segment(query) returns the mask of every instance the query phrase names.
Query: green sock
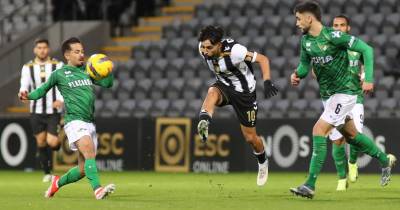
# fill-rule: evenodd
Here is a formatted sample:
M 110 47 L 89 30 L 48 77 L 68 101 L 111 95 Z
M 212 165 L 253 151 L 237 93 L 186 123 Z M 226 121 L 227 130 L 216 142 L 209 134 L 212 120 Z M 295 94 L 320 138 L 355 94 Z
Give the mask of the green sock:
M 358 148 L 360 152 L 367 154 L 374 158 L 379 159 L 378 160 L 382 167 L 387 167 L 389 164 L 389 159 L 387 158 L 387 154 L 382 151 L 375 145 L 374 141 L 365 135 L 360 133 L 358 133 L 355 137 L 355 138 L 350 140 L 348 144 L 354 145 Z
M 355 164 L 357 161 L 359 149 L 358 150 L 357 146 L 353 145 L 350 145 L 350 148 L 349 161 L 351 164 Z
M 93 190 L 95 190 L 102 185 L 100 185 L 100 183 L 97 168 L 95 159 L 86 159 L 85 161 L 84 168 L 86 176 L 88 179 L 91 185 Z
M 345 179 L 346 177 L 346 159 L 345 148 L 344 144 L 340 145 L 334 144 L 333 142 L 332 147 L 332 154 L 336 168 L 339 179 Z
M 326 137 L 320 136 L 313 136 L 313 151 L 311 160 L 309 168 L 309 175 L 307 180 L 305 184 L 310 187 L 315 188 L 316 179 L 322 168 L 326 157 L 327 152 L 327 148 Z
M 61 187 L 68 184 L 73 183 L 80 180 L 80 179 L 84 177 L 84 176 L 81 175 L 80 171 L 78 166 L 72 168 L 59 179 L 57 185 L 58 183 L 58 187 Z

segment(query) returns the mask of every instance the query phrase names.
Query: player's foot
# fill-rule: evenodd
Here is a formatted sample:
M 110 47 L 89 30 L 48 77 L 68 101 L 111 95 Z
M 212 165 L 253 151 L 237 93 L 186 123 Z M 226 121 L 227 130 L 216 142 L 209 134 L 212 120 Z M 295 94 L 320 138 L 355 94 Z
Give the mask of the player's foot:
M 290 188 L 290 193 L 291 191 L 294 195 L 304 197 L 311 199 L 314 197 L 314 189 L 313 189 L 310 187 L 304 184 L 305 185 L 302 185 L 296 188 Z
M 351 164 L 353 163 L 348 162 L 349 179 L 351 183 L 352 181 L 353 183 L 357 181 L 358 175 L 358 168 L 357 163 Z
M 257 184 L 258 186 L 262 186 L 267 182 L 268 176 L 268 160 L 267 158 L 263 164 L 258 163 L 258 169 Z
M 55 193 L 59 190 L 58 184 L 57 183 L 60 177 L 58 176 L 52 176 L 51 183 L 49 187 L 45 193 L 45 198 L 49 198 L 53 197 Z
M 209 123 L 205 120 L 200 120 L 197 127 L 198 131 L 198 133 L 200 136 L 202 141 L 205 142 L 207 141 L 208 135 L 208 129 Z
M 348 187 L 348 182 L 346 178 L 344 179 L 339 179 L 338 182 L 337 189 L 335 190 L 340 191 L 346 191 Z
M 389 160 L 389 164 L 388 167 L 382 169 L 381 182 L 381 186 L 386 186 L 389 182 L 391 178 L 391 170 L 394 166 L 397 160 L 395 156 L 391 154 L 388 154 L 387 156 Z
M 50 174 L 45 174 L 42 180 L 42 182 L 46 183 L 44 182 L 50 182 L 52 179 L 52 175 Z
M 106 198 L 108 195 L 114 192 L 116 187 L 115 186 L 114 184 L 110 184 L 104 187 L 100 187 L 95 190 L 94 195 L 95 193 L 95 198 L 98 200 Z

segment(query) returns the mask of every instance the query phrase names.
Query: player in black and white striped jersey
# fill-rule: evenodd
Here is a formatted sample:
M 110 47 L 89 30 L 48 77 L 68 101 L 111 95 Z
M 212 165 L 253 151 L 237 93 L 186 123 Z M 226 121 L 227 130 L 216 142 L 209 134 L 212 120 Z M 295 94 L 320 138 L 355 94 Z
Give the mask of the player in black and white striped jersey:
M 231 39 L 223 39 L 224 32 L 219 26 L 207 26 L 201 30 L 199 37 L 199 52 L 211 71 L 215 74 L 216 81 L 208 90 L 207 96 L 204 101 L 199 115 L 198 132 L 204 142 L 208 139 L 208 129 L 216 106 L 232 105 L 240 122 L 241 130 L 247 142 L 251 145 L 258 160 L 259 166 L 259 170 L 257 178 L 257 183 L 260 187 L 266 183 L 268 176 L 268 161 L 265 152 L 263 141 L 257 134 L 255 126 L 257 118 L 256 81 L 253 71 L 252 63 L 256 62 L 260 65 L 264 81 L 265 97 L 268 98 L 277 94 L 277 90 L 270 80 L 270 70 L 269 61 L 267 57 L 256 52 L 251 52 L 244 46 Z
M 51 154 L 47 147 L 49 147 L 53 150 L 58 150 L 61 144 L 58 138 L 58 130 L 63 104 L 63 98 L 60 93 L 56 88 L 54 88 L 48 92 L 46 96 L 38 100 L 30 102 L 31 124 L 33 132 L 35 136 L 38 150 L 37 157 L 38 157 L 42 168 L 45 174 L 43 178 L 43 182 L 47 182 L 51 180 Z M 34 50 L 35 58 L 24 65 L 21 72 L 20 89 L 20 93 L 25 91 L 29 92 L 37 88 L 47 81 L 52 72 L 63 66 L 63 63 L 49 56 L 49 43 L 47 39 L 37 39 L 34 43 Z

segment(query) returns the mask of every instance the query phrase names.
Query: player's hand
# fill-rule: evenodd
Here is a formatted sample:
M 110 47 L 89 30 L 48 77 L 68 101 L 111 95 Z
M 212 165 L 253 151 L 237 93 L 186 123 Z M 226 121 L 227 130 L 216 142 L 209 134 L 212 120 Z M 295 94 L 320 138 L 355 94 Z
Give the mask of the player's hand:
M 374 85 L 373 83 L 365 82 L 365 80 L 362 84 L 362 89 L 364 94 L 372 93 L 374 89 Z
M 18 93 L 18 95 L 19 99 L 23 102 L 26 102 L 28 99 L 28 92 L 26 91 L 22 91 Z
M 57 109 L 61 109 L 63 106 L 63 102 L 59 100 L 57 100 L 53 102 L 53 108 Z
M 296 73 L 297 72 L 295 72 L 291 74 L 291 79 L 290 77 L 291 83 L 291 85 L 294 86 L 298 86 L 300 84 L 300 80 L 301 80 Z
M 264 90 L 265 98 L 269 98 L 276 95 L 278 91 L 278 90 L 270 80 L 265 80 L 264 83 Z

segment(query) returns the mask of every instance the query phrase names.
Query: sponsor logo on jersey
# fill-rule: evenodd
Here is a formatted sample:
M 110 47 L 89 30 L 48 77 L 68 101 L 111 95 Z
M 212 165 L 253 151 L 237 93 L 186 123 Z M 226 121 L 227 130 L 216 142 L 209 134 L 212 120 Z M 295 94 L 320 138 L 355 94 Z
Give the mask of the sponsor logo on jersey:
M 333 60 L 333 57 L 330 55 L 327 56 L 313 57 L 311 59 L 314 64 L 324 64 L 328 63 Z
M 76 80 L 68 83 L 68 84 L 70 88 L 74 88 L 84 86 L 89 86 L 93 85 L 92 81 L 89 79 L 85 79 L 83 80 Z

